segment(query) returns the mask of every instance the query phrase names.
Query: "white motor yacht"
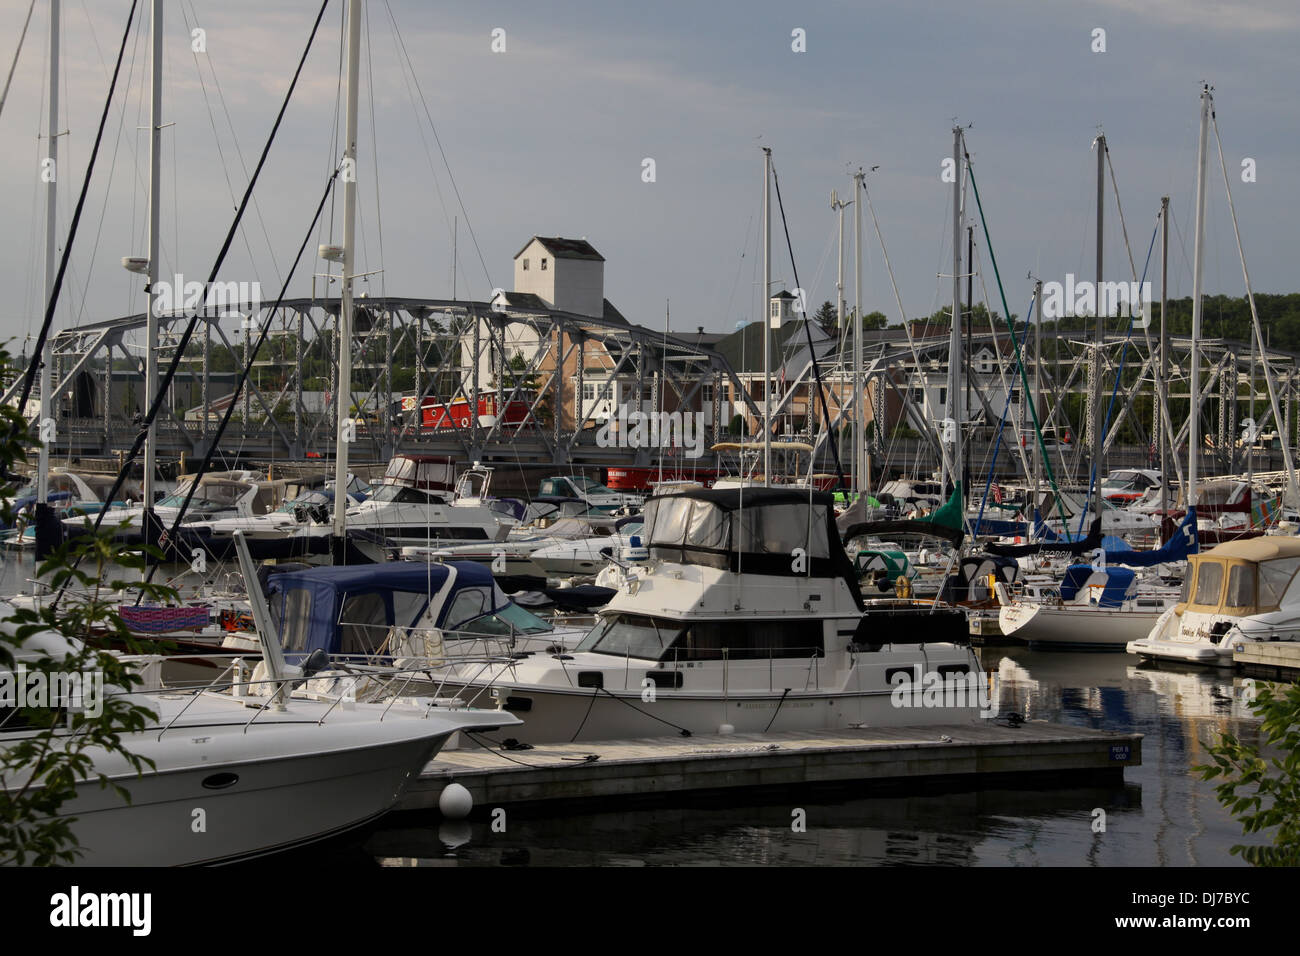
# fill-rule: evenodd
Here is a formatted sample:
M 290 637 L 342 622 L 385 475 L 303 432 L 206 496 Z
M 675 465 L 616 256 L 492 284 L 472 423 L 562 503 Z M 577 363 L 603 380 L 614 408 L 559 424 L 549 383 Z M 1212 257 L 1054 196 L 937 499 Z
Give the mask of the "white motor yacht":
M 462 730 L 489 730 L 517 723 L 510 714 L 431 701 L 374 703 L 251 694 L 213 688 L 191 691 L 134 692 L 123 695 L 151 713 L 143 728 L 120 734 L 124 749 L 153 763 L 139 774 L 123 756 L 90 749 L 90 778 L 78 784 L 76 795 L 61 807 L 82 850 L 78 863 L 101 866 L 160 866 L 223 862 L 259 856 L 340 834 L 375 819 L 394 807 L 408 783 L 455 733 Z M 14 669 L 47 657 L 61 658 L 78 652 L 79 644 L 50 631 L 29 637 L 17 650 Z M 0 751 L 41 732 L 37 725 L 23 722 L 31 713 L 11 707 L 0 709 Z M 129 802 L 100 782 L 101 776 L 130 793 Z M 70 703 L 93 714 L 93 699 L 85 696 Z M 280 669 L 277 679 L 305 676 L 301 670 Z M 22 774 L 4 781 L 9 789 L 22 788 Z M 54 738 L 57 747 L 71 732 L 59 729 Z
M 1300 584 L 1295 573 L 1300 567 L 1300 538 L 1270 535 L 1225 543 L 1190 558 L 1181 600 L 1158 618 L 1148 633 L 1129 642 L 1128 650 L 1145 658 L 1227 667 L 1232 666 L 1234 648 L 1249 643 L 1300 640 Z
M 529 743 L 737 731 L 742 733 L 838 727 L 950 723 L 973 718 L 979 709 L 971 694 L 921 698 L 921 688 L 968 682 L 972 690 L 981 676 L 973 650 L 935 637 L 947 633 L 928 606 L 865 610 L 853 569 L 835 531 L 831 495 L 820 492 L 757 488 L 694 490 L 650 500 L 645 513 L 650 561 L 635 569 L 579 645 L 570 653 L 532 653 L 489 667 L 461 668 L 465 694 L 476 695 L 486 686 L 502 708 L 526 719 L 517 737 Z

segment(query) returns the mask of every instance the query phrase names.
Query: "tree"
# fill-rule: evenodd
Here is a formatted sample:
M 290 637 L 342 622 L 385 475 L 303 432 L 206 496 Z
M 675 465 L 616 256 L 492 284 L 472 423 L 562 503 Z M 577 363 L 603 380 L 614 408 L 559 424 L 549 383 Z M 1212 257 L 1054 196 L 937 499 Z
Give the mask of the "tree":
M 134 586 L 149 600 L 175 600 L 175 590 L 164 586 L 106 579 L 110 568 L 143 569 L 144 556 L 128 552 L 112 540 L 120 528 L 111 528 L 77 537 L 55 549 L 39 566 L 36 574 L 51 590 L 74 586 L 54 608 L 48 600 L 40 608 L 0 605 L 0 673 L 8 677 L 0 686 L 0 718 L 10 730 L 19 725 L 31 733 L 0 745 L 0 865 L 49 865 L 75 862 L 79 850 L 69 817 L 59 812 L 82 788 L 94 781 L 129 801 L 129 792 L 95 770 L 95 760 L 118 755 L 139 773 L 152 763 L 129 752 L 123 735 L 142 730 L 154 716 L 149 709 L 122 695 L 141 682 L 140 677 L 117 657 L 97 648 L 91 641 L 108 634 L 133 651 L 138 650 L 106 593 Z M 36 444 L 17 408 L 1 408 L 0 474 L 8 475 Z M 12 480 L 5 477 L 3 518 L 11 523 Z M 74 675 L 81 690 L 50 699 L 54 687 L 65 687 Z M 70 640 L 65 647 L 57 647 L 48 637 L 52 633 Z M 0 348 L 0 368 L 8 365 L 8 355 Z M 48 691 L 35 699 L 32 688 Z M 25 700 L 16 694 L 21 680 Z M 159 548 L 148 549 L 161 559 Z
M 821 328 L 829 334 L 835 334 L 838 324 L 837 309 L 831 301 L 827 300 L 822 304 L 812 318 L 821 326 Z
M 1260 732 L 1265 742 L 1275 753 L 1265 758 L 1259 747 L 1243 744 L 1234 734 L 1224 733 L 1218 742 L 1207 749 L 1214 764 L 1193 766 L 1205 781 L 1222 777 L 1223 782 L 1215 786 L 1217 798 L 1241 823 L 1244 833 L 1257 834 L 1276 827 L 1271 845 L 1234 845 L 1230 852 L 1257 866 L 1300 866 L 1300 685 L 1292 684 L 1283 689 L 1264 685 L 1257 690 L 1252 709 L 1262 717 Z

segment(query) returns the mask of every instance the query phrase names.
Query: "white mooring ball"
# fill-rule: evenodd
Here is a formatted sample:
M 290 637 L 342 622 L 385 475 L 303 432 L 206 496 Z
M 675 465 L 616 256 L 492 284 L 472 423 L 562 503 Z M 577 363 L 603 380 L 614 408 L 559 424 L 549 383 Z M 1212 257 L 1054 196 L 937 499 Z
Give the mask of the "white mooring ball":
M 456 820 L 467 818 L 473 807 L 473 798 L 468 789 L 458 783 L 450 783 L 440 794 L 438 804 L 440 812 L 446 818 Z

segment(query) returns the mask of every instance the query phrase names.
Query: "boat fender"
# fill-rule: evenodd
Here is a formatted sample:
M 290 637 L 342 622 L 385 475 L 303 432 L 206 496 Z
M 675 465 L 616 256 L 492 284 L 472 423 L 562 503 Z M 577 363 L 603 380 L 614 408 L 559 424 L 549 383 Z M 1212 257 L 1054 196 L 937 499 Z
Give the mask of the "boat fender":
M 473 808 L 473 799 L 470 791 L 460 784 L 456 783 L 451 783 L 440 792 L 438 803 L 439 809 L 443 816 L 449 819 L 458 820 L 466 818 Z

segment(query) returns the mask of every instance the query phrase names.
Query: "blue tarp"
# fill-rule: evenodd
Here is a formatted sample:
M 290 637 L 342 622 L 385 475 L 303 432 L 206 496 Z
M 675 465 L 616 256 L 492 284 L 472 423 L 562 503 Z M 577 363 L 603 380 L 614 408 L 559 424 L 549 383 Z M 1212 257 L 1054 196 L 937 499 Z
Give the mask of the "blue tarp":
M 1121 564 L 1133 567 L 1149 567 L 1168 562 L 1176 562 L 1184 560 L 1191 554 L 1199 553 L 1199 543 L 1195 510 L 1190 508 L 1173 535 L 1161 548 L 1151 551 L 1136 551 L 1128 548 L 1121 542 L 1122 547 L 1112 549 L 1108 544 L 1109 539 L 1103 542 L 1107 564 Z
M 1061 601 L 1072 601 L 1090 578 L 1096 574 L 1105 575 L 1105 583 L 1098 605 L 1104 608 L 1121 608 L 1125 596 L 1135 577 L 1135 572 L 1126 568 L 1109 568 L 1099 569 L 1093 565 L 1071 565 L 1067 570 L 1060 588 Z

